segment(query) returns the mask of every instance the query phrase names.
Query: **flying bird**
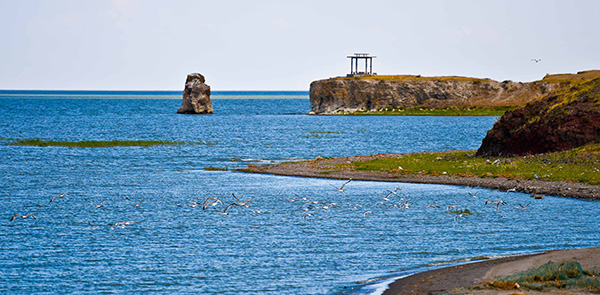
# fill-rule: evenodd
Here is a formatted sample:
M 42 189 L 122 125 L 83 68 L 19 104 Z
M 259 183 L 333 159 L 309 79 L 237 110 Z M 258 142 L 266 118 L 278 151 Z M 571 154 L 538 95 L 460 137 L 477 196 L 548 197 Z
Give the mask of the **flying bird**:
M 487 201 L 486 199 L 485 205 L 487 205 L 489 203 L 496 206 L 494 208 L 498 210 L 500 205 L 506 205 L 507 203 L 501 200 L 494 200 L 488 199 Z
M 30 217 L 35 220 L 37 219 L 32 215 L 28 213 L 28 214 L 23 215 L 16 213 L 10 218 L 10 221 L 13 221 L 15 218 L 20 217 L 23 219 L 29 218 Z
M 371 211 L 367 211 L 363 213 L 365 214 L 362 216 L 366 218 L 367 214 L 375 214 Z
M 329 184 L 333 187 L 339 192 L 343 193 L 344 191 L 344 187 L 349 183 L 352 181 L 351 177 L 348 181 L 343 184 L 342 185 L 342 186 L 338 188 L 339 187 L 337 187 L 332 184 Z
M 244 201 L 243 202 L 232 193 L 233 197 L 239 202 L 233 204 L 237 205 L 235 206 L 240 206 L 248 208 L 251 203 L 253 203 L 252 198 L 248 199 Z
M 221 210 L 215 207 L 214 209 L 218 211 L 223 215 L 228 215 L 229 213 L 227 212 L 230 207 L 236 205 L 233 203 L 229 205 L 224 208 L 224 210 Z
M 57 194 L 51 197 L 50 203 L 54 201 L 53 200 L 57 197 L 61 197 L 61 198 L 69 194 L 64 193 L 62 194 Z
M 142 200 L 138 203 L 137 203 L 126 196 L 125 197 L 125 198 L 133 203 L 134 203 L 135 207 L 140 207 L 140 205 L 146 200 L 144 199 Z
M 454 218 L 454 222 L 458 222 L 458 218 L 465 216 L 464 215 L 462 212 L 461 214 L 457 214 Z
M 542 60 L 540 59 L 532 59 L 530 60 L 536 63 L 538 63 Z
M 209 205 L 214 207 L 215 206 L 219 203 L 223 204 L 223 202 L 217 197 L 209 197 L 204 201 L 203 206 L 203 210 L 205 210 Z
M 523 209 L 523 210 L 527 209 L 527 207 L 531 204 L 529 203 L 528 203 L 524 205 L 523 205 L 519 203 L 519 207 L 516 206 L 513 208 L 518 209 Z
M 87 224 L 88 223 L 89 226 L 90 224 L 91 230 L 95 230 L 99 228 L 97 226 L 93 226 L 88 220 Z
M 139 223 L 140 222 L 130 221 L 125 221 L 121 222 L 118 222 L 114 224 L 111 228 L 111 230 L 114 230 L 116 228 L 125 228 L 125 226 L 130 225 L 135 223 Z
M 106 201 L 107 200 L 100 202 L 102 203 L 98 203 L 98 204 L 90 200 L 85 199 L 87 200 L 87 201 L 95 205 L 97 209 L 98 208 L 102 207 L 102 206 Z

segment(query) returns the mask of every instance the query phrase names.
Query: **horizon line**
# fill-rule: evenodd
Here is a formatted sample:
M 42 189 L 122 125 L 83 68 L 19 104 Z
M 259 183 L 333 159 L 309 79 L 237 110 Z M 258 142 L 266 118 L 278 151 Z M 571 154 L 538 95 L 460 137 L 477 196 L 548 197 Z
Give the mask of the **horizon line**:
M 183 92 L 183 90 L 156 89 L 151 90 L 143 89 L 0 89 L 0 91 L 152 91 L 175 92 Z M 211 90 L 211 92 L 216 91 L 214 92 L 225 91 L 245 91 L 266 92 L 285 91 L 304 92 L 308 92 L 309 90 L 282 89 L 277 90 L 273 90 L 249 89 L 251 90 L 245 89 L 220 89 L 216 90 Z

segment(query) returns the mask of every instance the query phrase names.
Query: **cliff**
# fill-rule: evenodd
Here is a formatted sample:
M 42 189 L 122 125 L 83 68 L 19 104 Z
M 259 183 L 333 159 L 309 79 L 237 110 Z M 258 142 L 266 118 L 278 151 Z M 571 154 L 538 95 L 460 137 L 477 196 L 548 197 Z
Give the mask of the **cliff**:
M 183 98 L 181 107 L 177 111 L 177 113 L 186 114 L 212 114 L 213 110 L 212 103 L 210 99 L 211 94 L 209 85 L 205 84 L 205 80 L 204 76 L 198 73 L 192 73 L 187 76 L 183 93 Z
M 539 98 L 557 88 L 561 83 L 554 81 L 539 81 L 524 83 L 508 81 L 500 82 L 488 79 L 483 79 L 460 77 L 432 77 L 410 76 L 369 76 L 367 77 L 341 77 L 315 81 L 310 84 L 310 94 L 311 114 L 336 114 L 366 110 L 395 109 L 425 106 L 434 108 L 438 107 L 467 106 L 488 107 L 505 106 L 520 106 Z
M 477 156 L 509 156 L 533 154 L 566 150 L 575 148 L 591 142 L 600 141 L 600 77 L 587 80 L 571 81 L 566 86 L 564 81 L 560 81 L 564 86 L 548 95 L 519 109 L 506 112 L 487 134 L 477 152 Z

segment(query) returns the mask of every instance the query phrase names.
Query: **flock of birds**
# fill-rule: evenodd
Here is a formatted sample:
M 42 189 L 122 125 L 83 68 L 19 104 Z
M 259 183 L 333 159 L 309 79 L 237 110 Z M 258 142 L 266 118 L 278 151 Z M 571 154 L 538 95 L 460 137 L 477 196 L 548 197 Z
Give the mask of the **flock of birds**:
M 371 202 L 372 209 L 362 208 L 368 203 L 354 204 L 350 205 L 352 209 L 357 210 L 362 209 L 362 217 L 366 218 L 371 215 L 388 212 L 388 210 L 407 210 L 420 207 L 423 209 L 432 208 L 445 208 L 445 212 L 453 216 L 454 222 L 458 222 L 462 218 L 474 213 L 467 209 L 460 209 L 458 204 L 441 205 L 430 203 L 426 205 L 415 205 L 410 197 L 402 193 L 402 187 L 397 187 L 392 190 L 387 190 L 383 193 L 377 193 L 376 200 Z M 284 200 L 290 202 L 303 201 L 307 202 L 303 208 L 303 211 L 309 211 L 303 215 L 304 220 L 310 217 L 314 217 L 318 209 L 325 210 L 341 206 L 335 203 L 328 203 L 316 201 L 310 201 L 305 197 L 296 196 L 295 198 Z M 498 199 L 486 199 L 483 203 L 484 206 L 500 211 L 503 206 L 508 205 L 505 201 Z M 340 187 L 330 184 L 334 188 L 341 193 L 345 192 L 345 188 L 353 179 L 349 179 L 343 183 Z M 523 204 L 518 204 L 512 208 L 518 210 L 526 210 L 531 203 Z M 474 199 L 478 198 L 477 193 L 468 192 L 469 196 Z
M 14 213 L 11 217 L 9 221 L 12 222 L 16 219 L 20 218 L 25 219 L 31 218 L 33 220 L 38 220 L 34 215 L 30 213 L 22 214 L 18 213 Z M 120 228 L 124 228 L 129 225 L 134 224 L 140 222 L 134 221 L 121 221 L 111 224 L 111 228 L 112 230 Z M 98 209 L 103 207 L 106 204 L 107 200 L 104 200 L 98 203 L 88 199 L 84 198 L 84 200 L 92 204 L 94 208 Z M 56 202 L 57 198 L 64 198 L 70 194 L 64 193 L 60 193 L 62 194 L 57 194 L 50 197 L 49 203 Z M 128 197 L 125 197 L 125 199 L 133 203 L 134 207 L 140 207 L 145 200 L 141 200 L 140 202 L 136 202 L 132 200 Z M 87 223 L 93 231 L 94 230 L 101 228 L 92 224 L 88 221 Z
M 437 208 L 443 209 L 457 222 L 474 213 L 470 210 L 461 208 L 460 204 L 415 204 L 408 195 L 404 194 L 400 186 L 382 193 L 377 193 L 374 200 L 362 200 L 358 202 L 341 204 L 314 200 L 294 194 L 293 198 L 280 199 L 280 201 L 303 204 L 297 210 L 303 213 L 302 220 L 306 222 L 318 215 L 320 211 L 344 207 L 361 212 L 360 216 L 364 218 L 374 215 L 388 212 L 392 210 L 409 210 L 413 208 L 421 208 L 421 210 L 429 210 Z M 252 198 L 242 200 L 233 193 L 231 195 L 233 199 L 228 201 L 224 198 L 214 196 L 196 200 L 179 207 L 189 207 L 193 208 L 200 207 L 205 211 L 217 212 L 222 215 L 229 215 L 233 208 L 249 209 L 252 213 L 257 214 L 263 213 L 262 209 L 251 207 L 256 201 Z M 505 201 L 498 199 L 487 199 L 483 202 L 483 206 L 498 210 L 508 205 Z M 19 219 L 27 219 L 38 220 L 32 213 L 15 213 L 10 217 L 10 222 Z M 120 221 L 110 224 L 112 229 L 119 229 L 140 222 L 136 221 Z M 347 186 L 351 183 L 353 179 L 348 179 L 339 186 L 330 184 L 339 194 L 345 194 Z M 83 198 L 95 208 L 103 208 L 107 201 L 96 202 Z M 142 207 L 145 200 L 135 201 L 127 197 L 123 197 L 135 207 Z M 56 198 L 63 198 L 69 194 L 64 193 L 51 196 L 49 203 L 55 202 Z M 518 204 L 512 209 L 524 210 L 528 209 L 530 203 L 525 204 Z M 469 196 L 473 199 L 478 199 L 477 193 L 468 192 Z M 100 228 L 87 222 L 92 230 Z

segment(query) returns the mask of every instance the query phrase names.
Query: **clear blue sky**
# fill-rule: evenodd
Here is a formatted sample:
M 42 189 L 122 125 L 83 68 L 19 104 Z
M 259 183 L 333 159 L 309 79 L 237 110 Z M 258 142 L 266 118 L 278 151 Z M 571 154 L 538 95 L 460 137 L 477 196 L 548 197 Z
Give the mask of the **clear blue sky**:
M 561 73 L 600 68 L 600 1 L 593 0 L 557 1 L 484 1 L 376 1 L 329 1 L 325 0 L 275 1 L 182 1 L 124 0 L 64 1 L 0 0 L 0 89 L 182 90 L 187 73 L 202 72 L 213 90 L 308 90 L 310 81 L 344 75 L 350 71 L 349 60 L 345 57 L 355 52 L 367 52 L 377 56 L 374 62 L 374 71 L 380 74 L 420 74 L 426 76 L 455 75 L 518 81 L 540 80 L 546 73 Z M 543 60 L 539 63 L 531 62 L 533 58 Z

